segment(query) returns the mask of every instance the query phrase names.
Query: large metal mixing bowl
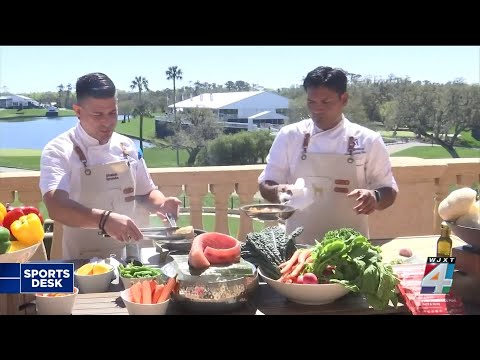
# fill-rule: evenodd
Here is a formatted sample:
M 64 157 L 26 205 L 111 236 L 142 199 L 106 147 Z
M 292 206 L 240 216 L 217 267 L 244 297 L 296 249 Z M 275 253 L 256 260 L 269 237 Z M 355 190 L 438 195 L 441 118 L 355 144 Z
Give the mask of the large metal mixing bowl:
M 480 228 L 474 228 L 465 226 L 457 225 L 453 222 L 446 222 L 454 234 L 459 238 L 476 249 L 480 249 Z
M 175 304 L 187 312 L 202 313 L 227 313 L 235 310 L 245 305 L 258 287 L 258 273 L 256 267 L 252 264 L 243 260 L 243 264 L 248 264 L 251 268 L 253 276 L 232 276 L 228 278 L 215 278 L 215 276 L 188 276 L 184 278 L 177 278 L 177 286 L 172 295 Z M 175 267 L 172 262 L 163 267 L 162 270 L 166 276 L 174 276 L 175 271 Z

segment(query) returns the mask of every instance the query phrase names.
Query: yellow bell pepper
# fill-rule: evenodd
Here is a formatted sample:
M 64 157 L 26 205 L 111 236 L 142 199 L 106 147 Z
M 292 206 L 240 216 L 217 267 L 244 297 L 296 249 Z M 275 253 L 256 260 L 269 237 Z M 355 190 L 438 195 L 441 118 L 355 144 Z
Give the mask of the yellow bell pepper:
M 31 246 L 43 240 L 44 236 L 44 229 L 40 219 L 36 214 L 32 213 L 27 215 L 22 216 L 11 224 L 10 230 L 14 237 L 20 242 L 26 245 Z
M 0 226 L 2 223 L 4 218 L 7 213 L 6 207 L 1 203 L 0 204 Z

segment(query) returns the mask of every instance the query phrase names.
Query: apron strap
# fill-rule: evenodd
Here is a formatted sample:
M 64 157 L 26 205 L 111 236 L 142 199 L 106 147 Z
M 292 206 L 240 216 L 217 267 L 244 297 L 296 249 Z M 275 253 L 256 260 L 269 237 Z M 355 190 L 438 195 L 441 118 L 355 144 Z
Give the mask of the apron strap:
M 349 156 L 347 160 L 348 163 L 352 163 L 354 161 L 353 157 L 353 153 L 356 141 L 356 140 L 353 136 L 349 136 L 347 149 L 347 153 Z
M 127 152 L 125 143 L 121 142 L 120 145 L 122 149 L 122 151 L 124 158 L 127 162 L 127 163 L 130 168 L 130 164 L 128 152 Z
M 307 150 L 310 139 L 311 134 L 309 133 L 305 133 L 304 136 L 303 143 L 302 148 L 303 146 L 303 151 L 301 157 L 302 160 L 306 160 L 307 156 Z
M 72 135 L 69 135 L 70 138 L 73 144 L 73 147 L 75 151 L 79 157 L 84 166 L 85 169 L 84 172 L 86 175 L 91 175 L 91 171 L 88 167 L 87 164 L 87 160 L 85 155 L 81 149 L 76 143 L 73 138 Z

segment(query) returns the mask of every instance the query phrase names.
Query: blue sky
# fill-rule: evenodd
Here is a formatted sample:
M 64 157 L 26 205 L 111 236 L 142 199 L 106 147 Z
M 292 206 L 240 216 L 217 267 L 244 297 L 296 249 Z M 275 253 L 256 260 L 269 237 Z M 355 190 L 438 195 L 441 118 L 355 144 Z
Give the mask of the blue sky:
M 57 91 L 57 85 L 71 83 L 74 88 L 77 78 L 85 73 L 98 71 L 108 74 L 120 90 L 129 90 L 129 85 L 136 75 L 148 78 L 151 90 L 161 90 L 172 87 L 172 82 L 166 80 L 165 72 L 169 66 L 178 66 L 184 73 L 183 80 L 178 82 L 178 86 L 188 86 L 196 81 L 223 84 L 228 81 L 242 80 L 275 89 L 300 83 L 307 72 L 320 65 L 341 67 L 350 72 L 384 78 L 391 74 L 403 77 L 407 76 L 414 80 L 426 80 L 443 83 L 462 77 L 468 83 L 480 83 L 480 47 L 475 46 L 294 46 L 69 46 L 1 46 L 0 51 L 0 92 L 6 90 L 18 94 L 36 91 Z

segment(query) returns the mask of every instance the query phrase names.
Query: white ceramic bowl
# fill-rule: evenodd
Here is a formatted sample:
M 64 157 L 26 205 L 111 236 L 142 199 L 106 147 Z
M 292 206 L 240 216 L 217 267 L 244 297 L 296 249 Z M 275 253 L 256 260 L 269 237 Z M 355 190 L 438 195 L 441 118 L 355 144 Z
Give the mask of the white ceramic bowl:
M 9 252 L 0 255 L 0 263 L 25 263 L 31 259 L 31 258 L 37 250 L 38 248 L 42 243 L 42 241 L 41 241 L 36 244 L 26 248 L 11 252 Z
M 330 284 L 306 284 L 284 283 L 272 279 L 262 274 L 261 269 L 259 267 L 258 272 L 268 285 L 272 287 L 273 289 L 293 302 L 308 305 L 321 305 L 331 303 L 351 292 L 341 284 L 332 283 Z
M 127 308 L 129 315 L 165 315 L 170 301 L 170 298 L 161 303 L 155 304 L 142 304 L 134 303 L 129 300 L 129 295 L 130 289 L 121 291 L 121 297 Z
M 62 294 L 62 296 L 46 296 L 42 294 L 36 293 L 36 310 L 38 315 L 71 315 L 72 311 L 79 289 L 76 287 L 74 287 L 74 292 L 69 294 Z
M 116 277 L 113 265 L 108 265 L 111 269 L 105 273 L 93 275 L 80 275 L 75 272 L 75 277 L 76 285 L 78 286 L 80 293 L 101 293 L 107 291 L 111 283 Z

